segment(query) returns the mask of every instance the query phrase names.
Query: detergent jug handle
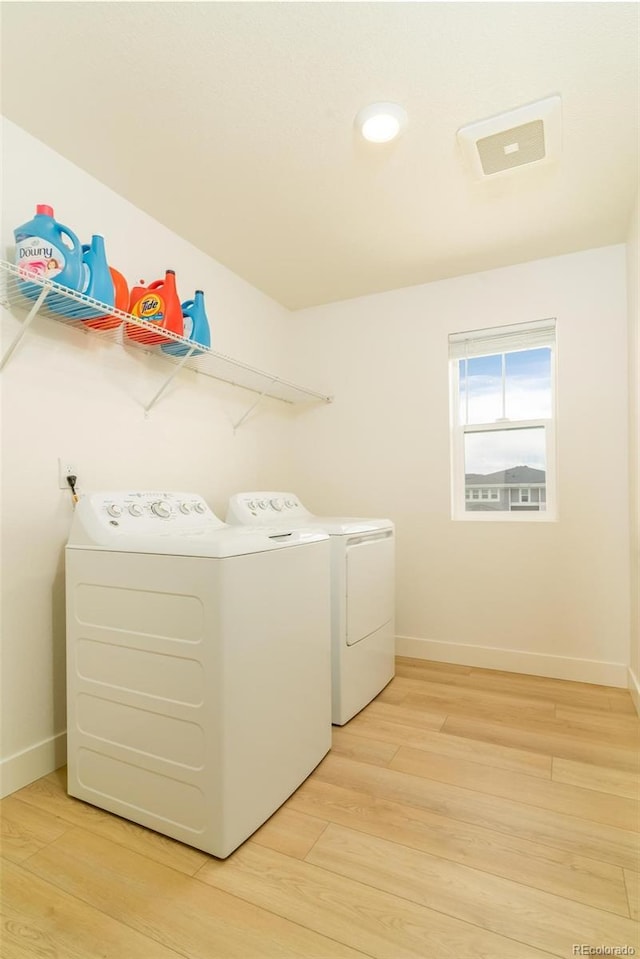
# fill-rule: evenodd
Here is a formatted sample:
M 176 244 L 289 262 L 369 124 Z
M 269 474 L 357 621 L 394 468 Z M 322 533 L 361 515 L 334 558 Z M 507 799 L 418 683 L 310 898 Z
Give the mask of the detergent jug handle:
M 184 301 L 181 305 L 183 312 L 185 311 L 193 308 L 195 304 L 195 302 L 192 298 L 188 300 Z
M 66 226 L 62 224 L 58 224 L 58 228 L 61 234 L 67 236 L 71 241 L 73 248 L 78 250 L 82 248 L 82 245 L 76 235 L 71 229 Z
M 87 253 L 90 249 L 90 245 L 88 244 L 82 244 L 82 250 L 83 254 Z
M 152 290 L 156 289 L 164 284 L 165 280 L 158 280 L 149 284 L 147 287 L 148 290 Z

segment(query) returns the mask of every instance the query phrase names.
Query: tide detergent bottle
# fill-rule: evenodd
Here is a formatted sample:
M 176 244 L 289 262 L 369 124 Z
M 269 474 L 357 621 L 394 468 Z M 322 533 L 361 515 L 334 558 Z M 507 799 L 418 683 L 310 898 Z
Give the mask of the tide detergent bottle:
M 53 207 L 43 204 L 37 204 L 35 217 L 13 230 L 16 243 L 15 255 L 16 265 L 25 279 L 31 275 L 41 279 L 50 279 L 76 292 L 81 289 L 83 277 L 82 262 L 82 247 L 75 233 L 67 227 L 55 220 Z M 22 294 L 34 299 L 38 296 L 42 289 L 41 285 L 20 280 L 19 284 Z M 47 298 L 48 305 L 55 299 L 60 302 L 61 297 L 51 293 Z M 71 301 L 66 301 L 72 306 Z
M 204 305 L 204 294 L 202 290 L 196 290 L 194 298 L 183 302 L 181 306 L 184 326 L 183 334 L 184 338 L 208 348 L 210 347 L 210 328 Z M 190 347 L 185 345 L 172 342 L 162 344 L 163 351 L 173 355 L 182 356 L 190 351 Z M 195 350 L 191 351 L 192 356 L 202 354 L 202 350 Z
M 179 335 L 183 335 L 183 324 L 182 311 L 176 288 L 175 271 L 167 269 L 164 280 L 158 280 L 146 286 L 142 285 L 131 288 L 129 312 L 135 317 L 157 326 L 161 330 L 165 330 Z M 147 345 L 155 345 L 173 341 L 159 333 L 131 324 L 125 324 L 125 334 L 128 338 Z

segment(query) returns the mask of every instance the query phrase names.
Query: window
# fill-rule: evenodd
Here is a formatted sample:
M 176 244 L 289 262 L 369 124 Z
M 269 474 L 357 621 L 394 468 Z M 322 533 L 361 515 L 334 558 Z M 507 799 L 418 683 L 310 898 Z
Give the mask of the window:
M 546 520 L 555 518 L 555 449 L 554 445 L 555 319 L 453 334 L 449 337 L 452 449 L 452 514 L 454 519 L 529 519 Z
M 465 488 L 465 499 L 468 501 L 488 500 L 495 501 L 499 501 L 499 492 L 497 488 L 478 488 L 468 484 Z

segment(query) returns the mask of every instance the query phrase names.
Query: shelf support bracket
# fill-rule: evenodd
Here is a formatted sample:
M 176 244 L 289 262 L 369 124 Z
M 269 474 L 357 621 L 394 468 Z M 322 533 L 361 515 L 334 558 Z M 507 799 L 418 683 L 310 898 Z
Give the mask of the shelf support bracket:
M 245 412 L 242 416 L 233 426 L 234 433 L 260 403 L 271 387 L 279 381 L 279 377 L 274 377 L 260 394 L 255 401 Z
M 196 348 L 195 344 L 182 358 L 175 366 L 171 374 L 167 377 L 162 385 L 147 405 L 144 408 L 146 416 L 150 411 L 160 398 L 166 389 L 183 367 L 192 355 Z
M 42 289 L 24 321 L 21 328 L 7 349 L 0 363 L 0 371 L 2 371 L 13 353 L 27 332 L 30 325 L 37 314 L 48 292 L 48 287 L 44 286 Z

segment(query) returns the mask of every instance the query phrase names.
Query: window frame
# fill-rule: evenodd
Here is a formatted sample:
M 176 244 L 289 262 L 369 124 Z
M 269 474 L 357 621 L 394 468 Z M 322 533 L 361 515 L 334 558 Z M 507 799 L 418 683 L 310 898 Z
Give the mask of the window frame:
M 490 522 L 554 522 L 558 520 L 557 497 L 556 439 L 557 410 L 557 330 L 553 344 L 549 344 L 550 358 L 551 417 L 523 420 L 501 419 L 491 422 L 467 424 L 460 424 L 460 393 L 459 358 L 449 356 L 451 462 L 450 466 L 451 494 L 451 519 L 455 521 Z M 538 506 L 545 502 L 546 509 L 504 510 L 466 510 L 466 488 L 464 462 L 464 438 L 467 433 L 490 432 L 501 430 L 519 430 L 529 428 L 543 428 L 545 441 L 545 501 L 538 493 Z M 533 345 L 515 350 L 502 349 L 501 353 L 520 352 L 538 347 Z M 495 351 L 477 355 L 497 355 Z M 532 502 L 523 505 L 536 505 Z M 501 328 L 495 327 L 497 333 Z

